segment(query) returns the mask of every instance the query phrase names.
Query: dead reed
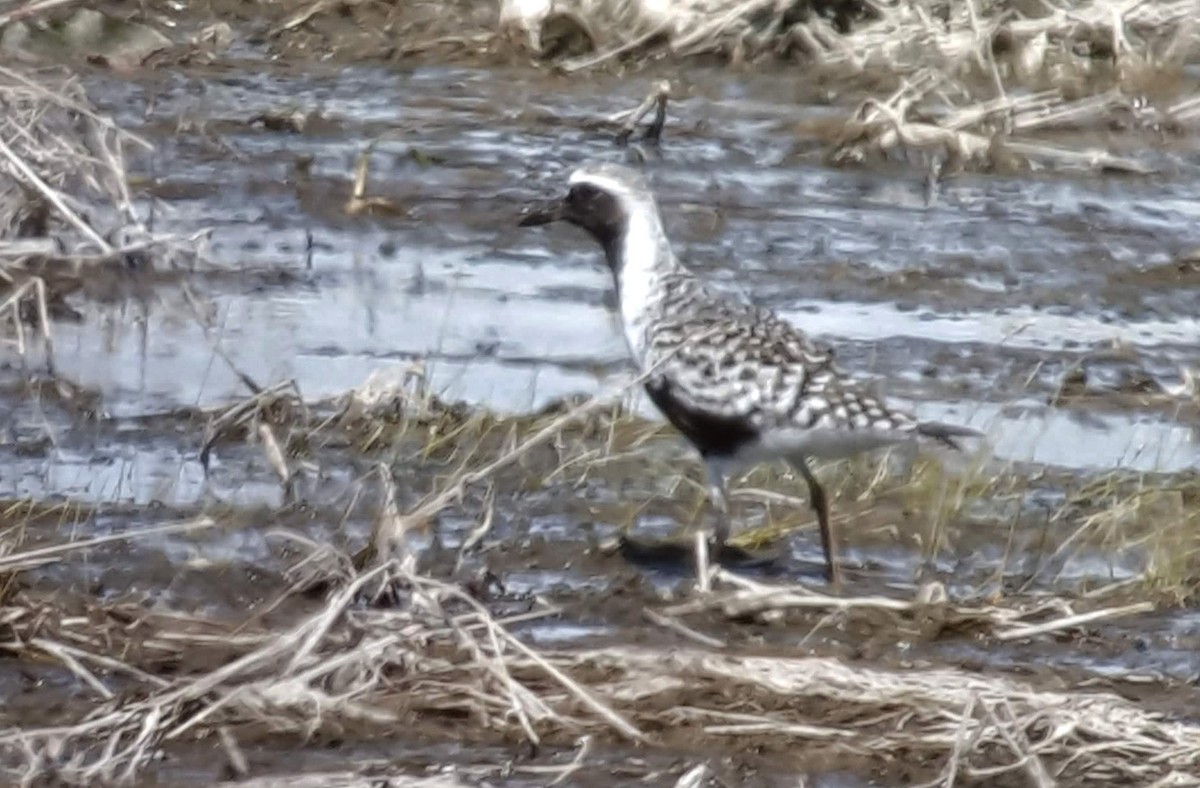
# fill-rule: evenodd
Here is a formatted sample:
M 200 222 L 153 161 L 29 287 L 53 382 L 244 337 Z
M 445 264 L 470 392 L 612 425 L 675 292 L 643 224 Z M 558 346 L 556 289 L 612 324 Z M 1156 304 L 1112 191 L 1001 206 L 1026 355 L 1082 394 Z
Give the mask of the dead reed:
M 80 280 L 98 271 L 192 268 L 203 256 L 206 231 L 188 236 L 153 232 L 153 207 L 136 199 L 132 191 L 127 152 L 147 153 L 152 146 L 140 136 L 123 129 L 93 106 L 77 76 L 55 70 L 20 70 L 0 66 L 0 295 L 0 318 L 8 324 L 19 352 L 26 353 L 25 324 L 32 323 L 44 342 L 48 362 L 53 362 L 49 302 L 77 287 Z
M 1158 605 L 1126 583 L 1071 599 L 1058 596 L 955 601 L 936 582 L 924 585 L 913 598 L 833 596 L 798 585 L 767 585 L 720 570 L 710 594 L 647 608 L 646 617 L 655 626 L 698 647 L 644 648 L 615 643 L 603 649 L 539 649 L 521 636 L 522 625 L 563 615 L 558 607 L 540 601 L 522 613 L 505 612 L 469 585 L 420 570 L 409 540 L 474 485 L 488 485 L 538 451 L 551 450 L 554 478 L 572 478 L 587 471 L 598 440 L 606 442 L 605 456 L 645 458 L 660 430 L 598 398 L 516 421 L 457 411 L 431 397 L 414 369 L 399 369 L 335 403 L 306 406 L 292 384 L 273 387 L 212 416 L 212 440 L 257 440 L 286 485 L 296 461 L 285 447 L 299 434 L 309 445 L 352 445 L 369 429 L 372 446 L 404 444 L 451 461 L 455 471 L 423 500 L 402 511 L 385 466 L 380 475 L 384 492 L 371 549 L 356 560 L 331 545 L 288 536 L 305 554 L 293 567 L 290 586 L 269 608 L 324 587 L 324 598 L 284 624 L 265 625 L 260 610 L 241 622 L 216 622 L 191 614 L 11 589 L 0 602 L 0 652 L 25 664 L 54 664 L 74 675 L 93 697 L 51 722 L 0 717 L 0 767 L 12 782 L 84 784 L 133 782 L 175 743 L 217 740 L 233 774 L 249 778 L 241 743 L 262 735 L 379 737 L 411 724 L 485 741 L 496 735 L 564 748 L 581 739 L 665 747 L 680 737 L 714 747 L 740 742 L 874 758 L 939 764 L 927 784 L 946 786 L 1014 773 L 1037 785 L 1085 785 L 1099 780 L 1134 785 L 1187 785 L 1200 760 L 1200 727 L 1157 715 L 1104 690 L 1060 690 L 955 668 L 864 667 L 829 658 L 748 654 L 708 629 L 713 615 L 740 622 L 783 623 L 797 610 L 844 621 L 861 618 L 873 627 L 930 638 L 964 636 L 998 643 L 1060 636 L 1124 616 L 1145 615 Z M 11 552 L 0 558 L 0 576 L 32 571 L 103 541 L 91 540 Z M 1081 492 L 1076 501 L 1138 493 L 1116 481 Z M 214 520 L 205 518 L 112 538 L 131 539 L 165 530 L 210 528 Z M 491 522 L 486 511 L 462 551 L 485 533 Z M 886 490 L 888 474 L 875 473 L 867 489 Z M 996 486 L 966 474 L 963 490 Z M 264 428 L 284 438 L 263 440 Z M 475 449 L 451 448 L 459 440 Z
M 672 4 L 586 0 L 557 4 L 509 0 L 500 4 L 499 35 L 555 62 L 555 68 L 569 73 L 619 60 L 634 64 L 663 57 L 722 56 L 735 65 L 753 61 L 795 61 L 809 83 L 827 85 L 836 92 L 866 89 L 877 96 L 856 105 L 826 157 L 829 164 L 848 165 L 885 157 L 917 157 L 934 180 L 968 169 L 1000 170 L 1045 169 L 1146 174 L 1154 168 L 1144 160 L 1118 155 L 1076 137 L 1052 143 L 1044 135 L 1081 129 L 1117 128 L 1163 137 L 1195 124 L 1198 106 L 1182 69 L 1193 60 L 1200 44 L 1194 0 L 1154 3 L 1095 0 L 1032 6 L 999 0 L 952 3 L 924 0 L 876 3 L 751 0 L 702 0 Z M 562 59 L 559 53 L 583 49 L 588 54 Z
M 583 736 L 655 746 L 682 735 L 717 746 L 737 738 L 886 758 L 905 757 L 943 764 L 930 786 L 1024 772 L 1035 785 L 1120 781 L 1132 785 L 1190 785 L 1200 759 L 1200 726 L 1164 719 L 1108 692 L 1046 690 L 1004 677 L 946 668 L 870 669 L 820 657 L 754 656 L 704 648 L 649 649 L 614 644 L 601 650 L 544 650 L 531 647 L 516 633 L 523 623 L 559 613 L 545 604 L 521 615 L 502 617 L 458 585 L 416 572 L 408 562 L 391 560 L 343 579 L 320 606 L 288 628 L 226 627 L 190 615 L 149 613 L 142 607 L 91 603 L 82 615 L 65 616 L 50 603 L 20 593 L 0 608 L 0 650 L 19 659 L 59 663 L 91 690 L 95 702 L 81 716 L 47 725 L 8 720 L 0 733 L 0 755 L 8 780 L 30 782 L 50 776 L 68 785 L 132 781 L 150 764 L 157 751 L 174 743 L 217 736 L 234 768 L 239 762 L 238 737 L 264 731 L 306 739 L 319 735 L 388 736 L 401 725 L 453 726 L 459 736 L 515 735 L 531 743 L 566 745 Z M 796 588 L 768 588 L 721 572 L 717 582 L 734 590 L 662 611 L 659 616 L 687 615 L 699 606 L 717 605 L 738 615 L 810 603 L 848 610 L 865 606 L 902 616 L 919 604 L 926 615 L 965 613 L 932 594 L 910 606 L 893 600 L 837 599 Z M 1028 638 L 1087 622 L 1087 616 L 1053 618 L 1038 626 L 1016 626 L 1027 614 L 992 606 L 966 615 L 1002 624 L 997 636 Z M 184 676 L 163 671 L 188 653 L 193 664 L 206 650 L 216 654 L 214 667 Z M 1137 612 L 1129 608 L 1097 611 L 1090 618 Z M 387 599 L 391 605 L 362 604 Z

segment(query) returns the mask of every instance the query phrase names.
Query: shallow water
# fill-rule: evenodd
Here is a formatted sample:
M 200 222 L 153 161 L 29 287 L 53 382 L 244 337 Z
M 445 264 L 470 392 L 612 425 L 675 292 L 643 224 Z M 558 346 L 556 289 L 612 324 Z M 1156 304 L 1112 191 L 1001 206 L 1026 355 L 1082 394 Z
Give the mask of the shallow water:
M 521 230 L 515 226 L 522 203 L 561 188 L 565 171 L 582 160 L 626 158 L 590 122 L 636 103 L 649 80 L 555 79 L 516 72 L 456 69 L 292 71 L 251 60 L 216 72 L 168 73 L 134 83 L 93 76 L 93 98 L 159 146 L 152 165 L 158 230 L 212 228 L 211 256 L 229 270 L 186 275 L 193 299 L 171 284 L 146 298 L 77 299 L 81 322 L 56 325 L 56 366 L 61 375 L 101 395 L 103 418 L 83 421 L 53 403 L 11 399 L 7 441 L 0 448 L 0 497 L 99 505 L 101 514 L 59 525 L 58 535 L 123 531 L 217 506 L 240 513 L 236 524 L 198 540 L 160 540 L 90 552 L 85 566 L 47 569 L 45 578 L 119 596 L 131 585 L 165 605 L 229 616 L 256 604 L 289 562 L 265 522 L 326 539 L 361 485 L 369 464 L 344 456 L 299 483 L 305 507 L 292 507 L 256 446 L 221 445 L 206 478 L 198 457 L 202 423 L 180 413 L 242 399 L 246 388 L 213 348 L 217 342 L 238 368 L 263 385 L 293 378 L 309 401 L 342 394 L 382 366 L 426 359 L 433 388 L 443 396 L 514 413 L 535 410 L 563 396 L 602 390 L 627 375 L 625 346 L 611 315 L 611 282 L 591 244 L 571 229 Z M 1117 468 L 1143 472 L 1192 470 L 1200 459 L 1195 405 L 1166 394 L 1131 396 L 1123 381 L 1129 369 L 1171 387 L 1200 362 L 1199 273 L 1164 279 L 1156 273 L 1196 245 L 1200 155 L 1183 147 L 1144 154 L 1166 174 L 1150 178 L 963 175 L 927 201 L 923 167 L 897 163 L 861 170 L 824 167 L 813 121 L 841 115 L 794 76 L 691 71 L 673 103 L 662 151 L 647 163 L 678 253 L 720 287 L 769 305 L 836 348 L 845 367 L 872 380 L 923 417 L 965 422 L 986 430 L 996 461 L 1090 474 Z M 509 597 L 551 596 L 569 604 L 563 619 L 527 625 L 522 633 L 542 647 L 629 638 L 631 613 L 598 603 L 616 586 L 635 584 L 634 601 L 667 598 L 687 579 L 673 573 L 617 568 L 587 548 L 631 520 L 647 531 L 669 531 L 680 515 L 636 466 L 620 466 L 630 484 L 592 481 L 497 501 L 496 564 Z M 932 644 L 890 644 L 897 653 L 1010 670 L 1050 664 L 1106 676 L 1142 675 L 1193 681 L 1200 620 L 1186 610 L 1102 627 L 1100 645 L 1071 649 L 1044 643 L 998 648 L 958 637 Z M 911 542 L 890 537 L 892 521 L 863 505 L 844 530 L 844 556 L 862 570 L 862 589 L 908 596 L 927 565 Z M 971 531 L 932 564 L 955 596 L 968 596 L 1021 563 L 1005 555 L 1007 529 Z M 1140 548 L 1113 554 L 1089 547 L 1063 556 L 1039 591 L 1134 579 L 1145 566 Z M 379 135 L 367 190 L 401 205 L 400 216 L 352 217 L 342 212 L 356 155 L 366 140 Z M 249 121 L 257 114 L 294 106 L 317 114 L 304 133 L 269 131 Z M 820 556 L 812 528 L 794 540 L 781 574 L 810 579 Z M 474 497 L 441 520 L 443 546 L 453 551 L 472 528 L 481 503 Z M 1065 371 L 1092 359 L 1087 400 L 1055 398 Z M 402 506 L 415 502 L 444 470 L 422 468 L 400 482 Z M 805 630 L 763 635 L 775 646 L 811 648 Z M 359 540 L 369 528 L 369 512 L 357 510 L 342 533 Z
M 213 255 L 245 275 L 209 288 L 218 339 L 240 368 L 261 382 L 294 377 L 308 398 L 340 394 L 385 363 L 427 357 L 435 388 L 448 397 L 520 412 L 566 394 L 595 390 L 624 368 L 625 348 L 608 311 L 610 283 L 591 245 L 568 228 L 529 232 L 513 226 L 520 204 L 561 186 L 564 169 L 587 158 L 621 159 L 605 135 L 578 127 L 635 101 L 640 84 L 596 79 L 569 83 L 484 71 L 428 69 L 404 73 L 350 69 L 337 74 L 299 76 L 260 70 L 254 77 L 173 76 L 161 85 L 112 84 L 98 96 L 132 124 L 153 96 L 146 132 L 158 143 L 159 194 L 198 188 L 201 197 L 169 200 L 173 215 L 162 226 L 213 226 Z M 1192 307 L 1200 284 L 1121 285 L 1123 274 L 1168 262 L 1193 243 L 1200 158 L 1187 152 L 1166 156 L 1174 174 L 1154 179 L 968 176 L 947 183 L 935 204 L 927 205 L 919 169 L 830 170 L 792 128 L 798 120 L 829 113 L 828 107 L 772 105 L 773 95 L 803 93 L 792 76 L 744 78 L 708 73 L 690 77 L 704 85 L 674 103 L 661 158 L 648 164 L 677 249 L 694 267 L 723 286 L 770 305 L 837 348 L 848 368 L 875 377 L 898 397 L 990 427 L 995 407 L 1053 394 L 1055 373 L 1118 342 L 1135 352 L 1137 365 L 1170 384 L 1200 360 L 1200 327 Z M 181 302 L 168 296 L 135 319 L 122 307 L 87 305 L 83 323 L 60 328 L 57 359 L 64 374 L 101 391 L 112 415 L 135 415 L 234 399 L 244 392 Z M 1047 437 L 1050 449 L 1008 435 L 1042 433 L 1046 413 L 1010 414 L 994 429 L 999 457 L 1089 468 L 1128 463 L 1141 470 L 1186 468 L 1198 458 L 1189 425 L 1096 404 L 1094 425 Z M 386 133 L 373 159 L 369 192 L 396 199 L 406 215 L 362 220 L 340 213 L 354 156 L 366 138 Z M 273 133 L 243 124 L 252 115 L 287 106 L 321 113 L 311 134 Z M 165 135 L 179 116 L 198 117 L 240 160 L 201 151 L 194 134 Z M 1153 460 L 1131 460 L 1129 445 L 1166 444 Z M 292 168 L 297 156 L 313 156 L 310 177 L 297 179 Z M 311 268 L 305 267 L 305 230 L 315 242 Z M 278 286 L 262 282 L 282 270 L 292 277 Z
M 293 73 L 254 62 L 254 69 L 163 76 L 139 83 L 95 77 L 95 95 L 117 118 L 155 140 L 156 212 L 162 229 L 212 228 L 212 255 L 237 274 L 194 279 L 209 325 L 176 289 L 161 290 L 144 303 L 81 301 L 82 322 L 57 325 L 56 362 L 63 375 L 102 394 L 105 414 L 121 419 L 237 400 L 246 390 L 213 349 L 217 342 L 240 369 L 262 384 L 294 378 L 309 399 L 340 395 L 382 366 L 426 358 L 433 388 L 445 396 L 508 411 L 532 410 L 564 395 L 601 390 L 626 373 L 626 350 L 610 311 L 611 283 L 591 244 L 571 229 L 521 230 L 514 225 L 521 203 L 559 188 L 566 168 L 586 159 L 622 159 L 606 135 L 580 127 L 635 101 L 641 84 L 598 78 L 567 83 L 516 73 L 441 68 Z M 830 115 L 793 77 L 699 72 L 673 107 L 663 150 L 648 163 L 677 251 L 719 286 L 769 305 L 836 348 L 846 367 L 871 379 L 923 417 L 965 421 L 988 432 L 996 458 L 1086 470 L 1180 471 L 1196 465 L 1195 409 L 1168 397 L 1154 409 L 1103 395 L 1081 404 L 1049 404 L 1066 370 L 1090 357 L 1125 347 L 1125 365 L 1169 385 L 1200 363 L 1200 327 L 1193 309 L 1200 282 L 1130 284 L 1127 277 L 1169 261 L 1196 241 L 1194 191 L 1200 178 L 1200 157 L 1189 151 L 1147 154 L 1172 174 L 1150 179 L 966 176 L 948 182 L 929 205 L 919 168 L 836 170 L 820 165 L 818 141 L 798 134 L 797 123 Z M 116 438 L 102 446 L 63 425 L 65 447 L 15 459 L 0 488 L 17 497 L 66 495 L 97 503 L 161 501 L 183 506 L 200 500 L 205 482 L 190 445 Z M 369 192 L 395 199 L 407 212 L 397 217 L 349 217 L 341 211 L 355 154 L 372 137 L 382 137 L 373 159 Z M 246 122 L 256 114 L 293 107 L 315 114 L 308 133 L 270 132 Z M 230 493 L 244 502 L 278 502 L 270 477 Z M 295 161 L 311 155 L 310 175 L 297 176 Z M 174 134 L 181 118 L 206 131 Z M 773 101 L 780 94 L 799 96 L 796 105 Z
M 567 83 L 519 72 L 456 69 L 292 71 L 255 62 L 210 73 L 171 73 L 138 83 L 95 76 L 93 94 L 120 121 L 154 139 L 155 210 L 160 230 L 212 227 L 211 255 L 235 274 L 195 274 L 192 300 L 167 287 L 145 300 L 80 301 L 81 322 L 57 325 L 56 363 L 64 376 L 100 393 L 109 422 L 93 434 L 63 421 L 53 450 L 15 452 L 1 486 L 8 495 L 101 503 L 199 505 L 210 495 L 228 504 L 278 506 L 283 496 L 268 469 L 255 469 L 257 453 L 217 450 L 212 479 L 206 483 L 189 429 L 167 437 L 128 420 L 237 400 L 247 392 L 213 344 L 259 384 L 294 378 L 309 400 L 343 394 L 381 366 L 425 358 L 433 388 L 443 396 L 506 411 L 529 411 L 565 395 L 608 389 L 627 374 L 625 347 L 611 313 L 611 282 L 590 243 L 570 228 L 526 231 L 514 226 L 522 204 L 560 188 L 565 171 L 583 160 L 628 158 L 589 122 L 635 103 L 643 83 L 596 77 Z M 1153 408 L 1103 393 L 1080 404 L 1052 402 L 1065 370 L 1122 347 L 1122 364 L 1171 386 L 1200 362 L 1200 326 L 1192 309 L 1200 281 L 1139 286 L 1128 277 L 1165 264 L 1196 241 L 1194 192 L 1200 182 L 1200 156 L 1184 148 L 1145 154 L 1169 175 L 1151 178 L 968 175 L 946 182 L 931 202 L 919 166 L 832 170 L 819 162 L 823 141 L 797 131 L 833 113 L 789 74 L 748 76 L 694 71 L 673 105 L 663 148 L 646 163 L 679 254 L 724 289 L 769 305 L 835 348 L 847 368 L 872 380 L 923 417 L 963 421 L 987 431 L 995 458 L 1082 470 L 1180 471 L 1196 466 L 1195 410 L 1167 396 Z M 351 217 L 342 212 L 355 155 L 370 138 L 378 138 L 368 193 L 391 198 L 404 209 L 401 216 Z M 265 130 L 251 119 L 284 108 L 309 113 L 308 133 Z M 15 424 L 44 423 L 40 409 Z M 312 157 L 307 175 L 295 169 L 299 157 Z

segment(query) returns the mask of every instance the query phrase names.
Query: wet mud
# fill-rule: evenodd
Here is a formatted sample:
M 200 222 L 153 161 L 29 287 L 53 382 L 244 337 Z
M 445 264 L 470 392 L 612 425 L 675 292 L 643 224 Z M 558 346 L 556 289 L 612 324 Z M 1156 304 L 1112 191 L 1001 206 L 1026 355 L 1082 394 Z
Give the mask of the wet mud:
M 988 455 L 893 457 L 819 468 L 831 491 L 850 596 L 911 600 L 935 580 L 955 602 L 1033 607 L 1050 600 L 1154 603 L 1152 612 L 1001 642 L 984 626 L 863 610 L 795 609 L 780 617 L 736 619 L 712 610 L 685 616 L 687 627 L 734 653 L 835 656 L 851 664 L 895 669 L 947 665 L 1063 690 L 1108 689 L 1152 711 L 1197 723 L 1200 615 L 1191 603 L 1200 562 L 1197 528 L 1200 405 L 1189 371 L 1200 368 L 1200 270 L 1196 265 L 1200 153 L 1189 136 L 1151 147 L 1130 130 L 1121 143 L 1163 173 L 1152 177 L 973 174 L 947 180 L 930 196 L 920 167 L 904 162 L 836 169 L 822 161 L 831 123 L 853 103 L 786 71 L 749 74 L 695 65 L 668 72 L 676 87 L 661 149 L 622 152 L 596 120 L 638 103 L 653 75 L 562 78 L 513 64 L 435 65 L 378 49 L 368 65 L 331 64 L 311 51 L 344 24 L 354 46 L 382 47 L 391 22 L 378 4 L 357 4 L 272 47 L 280 20 L 234 20 L 235 45 L 218 59 L 119 75 L 98 67 L 84 73 L 92 100 L 157 147 L 137 164 L 134 199 L 155 205 L 156 228 L 167 233 L 210 228 L 211 266 L 171 273 L 120 265 L 56 293 L 54 361 L 6 351 L 0 371 L 0 537 L 23 550 L 209 515 L 219 525 L 198 533 L 114 541 L 0 580 L 0 602 L 50 600 L 63 611 L 89 600 L 222 622 L 286 623 L 317 608 L 318 596 L 288 595 L 298 536 L 356 551 L 368 540 L 380 504 L 374 468 L 392 466 L 401 510 L 412 507 L 464 462 L 503 452 L 523 419 L 571 396 L 602 391 L 628 373 L 607 277 L 590 246 L 568 231 L 530 233 L 515 227 L 521 205 L 559 187 L 566 170 L 587 159 L 644 156 L 678 252 L 719 287 L 773 307 L 835 349 L 841 362 L 926 418 L 964 422 L 988 433 Z M 626 529 L 666 536 L 708 522 L 699 467 L 639 397 L 628 397 L 629 414 L 579 430 L 477 486 L 415 538 L 423 572 L 467 581 L 497 615 L 552 603 L 560 613 L 512 628 L 531 644 L 556 648 L 634 644 L 668 651 L 696 641 L 653 618 L 692 593 L 689 568 L 634 565 L 605 547 Z M 236 731 L 252 775 L 341 773 L 377 778 L 454 778 L 449 784 L 547 785 L 576 754 L 568 742 L 533 750 L 446 719 L 425 719 L 388 742 L 346 736 L 300 744 L 264 731 Z M 719 752 L 669 733 L 653 751 L 602 741 L 568 784 L 609 784 L 614 778 L 668 786 L 702 762 L 718 784 L 787 785 L 804 773 L 816 786 L 903 785 L 937 776 L 942 763 L 844 756 L 740 736 Z M 733 485 L 739 528 L 784 550 L 781 560 L 745 573 L 759 582 L 822 585 L 820 547 L 801 483 L 780 469 L 758 469 Z M 429 424 L 332 426 L 341 397 L 381 367 L 419 363 L 437 400 L 458 405 Z M 0 724 L 51 724 L 88 703 L 91 691 L 60 666 L 29 663 L 0 642 Z M 213 416 L 250 395 L 245 377 L 265 386 L 293 379 L 312 413 L 268 415 L 299 473 L 285 487 L 250 428 L 231 431 L 200 456 Z M 169 744 L 145 784 L 207 784 L 232 776 L 212 741 Z M 347 210 L 357 158 L 370 141 L 368 195 L 383 200 L 375 211 Z M 165 676 L 213 669 L 229 657 L 216 646 L 163 669 Z M 465 558 L 458 551 L 486 515 L 492 526 Z M 482 411 L 491 426 L 462 427 Z M 404 18 L 406 31 L 437 21 Z

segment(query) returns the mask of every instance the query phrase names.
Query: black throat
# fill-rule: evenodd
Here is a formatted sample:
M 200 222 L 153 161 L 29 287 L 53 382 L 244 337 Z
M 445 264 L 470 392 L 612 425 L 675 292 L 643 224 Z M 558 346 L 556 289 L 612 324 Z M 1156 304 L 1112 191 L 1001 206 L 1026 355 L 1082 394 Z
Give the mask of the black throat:
M 573 187 L 564 202 L 563 218 L 587 231 L 603 248 L 607 262 L 615 278 L 619 279 L 624 263 L 624 241 L 628 224 L 628 216 L 620 200 L 611 194 L 585 184 Z
M 616 282 L 620 284 L 621 273 L 625 265 L 625 246 L 624 242 L 626 231 L 624 224 L 618 228 L 605 230 L 604 234 L 592 233 L 593 237 L 599 242 L 604 251 L 606 261 Z

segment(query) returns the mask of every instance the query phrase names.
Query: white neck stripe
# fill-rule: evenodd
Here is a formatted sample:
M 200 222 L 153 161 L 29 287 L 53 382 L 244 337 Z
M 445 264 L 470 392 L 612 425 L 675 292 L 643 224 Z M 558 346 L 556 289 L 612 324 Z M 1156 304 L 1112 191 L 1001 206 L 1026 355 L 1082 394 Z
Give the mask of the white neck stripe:
M 621 180 L 603 174 L 577 171 L 571 175 L 569 182 L 572 185 L 586 184 L 591 185 L 620 199 L 623 203 L 638 202 L 645 202 L 644 198 L 640 199 L 637 191 Z

